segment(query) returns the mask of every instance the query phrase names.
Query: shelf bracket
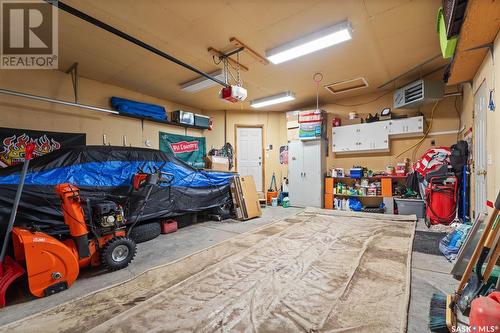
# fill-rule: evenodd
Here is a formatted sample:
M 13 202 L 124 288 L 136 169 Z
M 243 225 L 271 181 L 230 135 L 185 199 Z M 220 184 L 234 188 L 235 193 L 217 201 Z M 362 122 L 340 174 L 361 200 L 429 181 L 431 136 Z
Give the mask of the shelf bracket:
M 76 62 L 72 64 L 66 71 L 67 74 L 71 74 L 72 84 L 73 85 L 74 97 L 75 103 L 78 103 L 78 83 L 79 79 L 78 72 L 78 62 Z

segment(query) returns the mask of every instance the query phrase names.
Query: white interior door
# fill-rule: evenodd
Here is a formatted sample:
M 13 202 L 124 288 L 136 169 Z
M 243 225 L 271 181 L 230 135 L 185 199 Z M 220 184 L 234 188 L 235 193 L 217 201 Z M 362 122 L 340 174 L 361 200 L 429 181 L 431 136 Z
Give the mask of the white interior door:
M 263 191 L 263 185 L 262 172 L 263 168 L 262 143 L 262 128 L 258 127 L 237 127 L 237 144 L 236 148 L 237 154 L 237 171 L 242 176 L 247 176 L 249 175 L 253 177 L 255 182 L 257 191 Z
M 487 100 L 488 92 L 484 80 L 474 96 L 474 120 L 475 124 L 474 141 L 474 149 L 475 191 L 475 214 L 476 216 L 481 213 L 486 213 L 487 188 L 486 185 L 487 155 L 486 146 L 486 128 L 487 106 Z

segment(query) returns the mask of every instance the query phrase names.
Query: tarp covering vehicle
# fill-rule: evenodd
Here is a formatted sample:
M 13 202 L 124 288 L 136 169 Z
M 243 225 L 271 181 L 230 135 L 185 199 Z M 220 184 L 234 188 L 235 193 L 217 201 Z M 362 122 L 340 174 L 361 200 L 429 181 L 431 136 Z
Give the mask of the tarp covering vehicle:
M 142 205 L 145 188 L 138 191 L 132 191 L 132 178 L 139 168 L 146 171 L 162 167 L 162 171 L 173 174 L 173 182 L 154 188 L 140 221 L 157 220 L 189 213 L 205 211 L 231 202 L 229 187 L 230 173 L 208 171 L 195 169 L 172 156 L 158 150 L 127 147 L 99 146 L 84 146 L 58 150 L 35 159 L 31 162 L 19 208 L 16 224 L 34 227 L 50 234 L 65 233 L 67 229 L 64 223 L 60 202 L 54 190 L 55 185 L 62 183 L 71 183 L 81 189 L 82 198 L 92 200 L 112 200 L 123 204 L 128 216 L 129 221 L 132 221 Z M 8 220 L 20 175 L 21 165 L 0 169 L 0 230 L 2 234 Z

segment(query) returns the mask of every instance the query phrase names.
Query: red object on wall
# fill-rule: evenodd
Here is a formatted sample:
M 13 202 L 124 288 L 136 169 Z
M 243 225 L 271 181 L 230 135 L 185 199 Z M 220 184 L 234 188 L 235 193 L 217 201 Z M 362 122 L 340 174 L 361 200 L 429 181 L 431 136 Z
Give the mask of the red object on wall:
M 161 222 L 161 233 L 163 234 L 167 234 L 172 233 L 177 231 L 178 229 L 177 221 L 173 220 L 169 219 L 171 220 L 166 220 Z
M 338 127 L 341 126 L 341 119 L 339 118 L 333 118 L 332 122 L 332 126 L 334 127 Z
M 472 329 L 471 332 L 494 332 L 496 331 L 495 327 L 500 327 L 500 292 L 493 292 L 487 297 L 480 297 L 473 300 L 471 304 L 471 310 L 469 318 L 469 325 Z

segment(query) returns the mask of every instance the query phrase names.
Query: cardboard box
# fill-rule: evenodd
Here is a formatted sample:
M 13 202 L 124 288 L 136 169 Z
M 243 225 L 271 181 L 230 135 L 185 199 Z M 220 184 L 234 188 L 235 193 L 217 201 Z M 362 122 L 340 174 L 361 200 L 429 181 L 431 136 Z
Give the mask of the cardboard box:
M 300 124 L 299 124 L 298 120 L 294 120 L 292 121 L 287 121 L 287 129 L 299 128 Z
M 288 129 L 287 132 L 287 140 L 290 141 L 298 141 L 299 139 L 299 128 L 296 128 L 292 129 Z
M 240 220 L 247 220 L 256 217 L 260 217 L 262 213 L 259 200 L 254 181 L 252 176 L 234 176 L 230 182 L 230 189 L 233 202 L 237 217 Z
M 298 121 L 299 111 L 288 111 L 290 112 L 286 112 L 286 118 L 287 122 L 294 121 Z
M 207 156 L 206 158 L 205 156 L 206 168 L 208 169 L 220 171 L 230 171 L 229 168 L 229 162 L 227 157 L 217 156 Z

